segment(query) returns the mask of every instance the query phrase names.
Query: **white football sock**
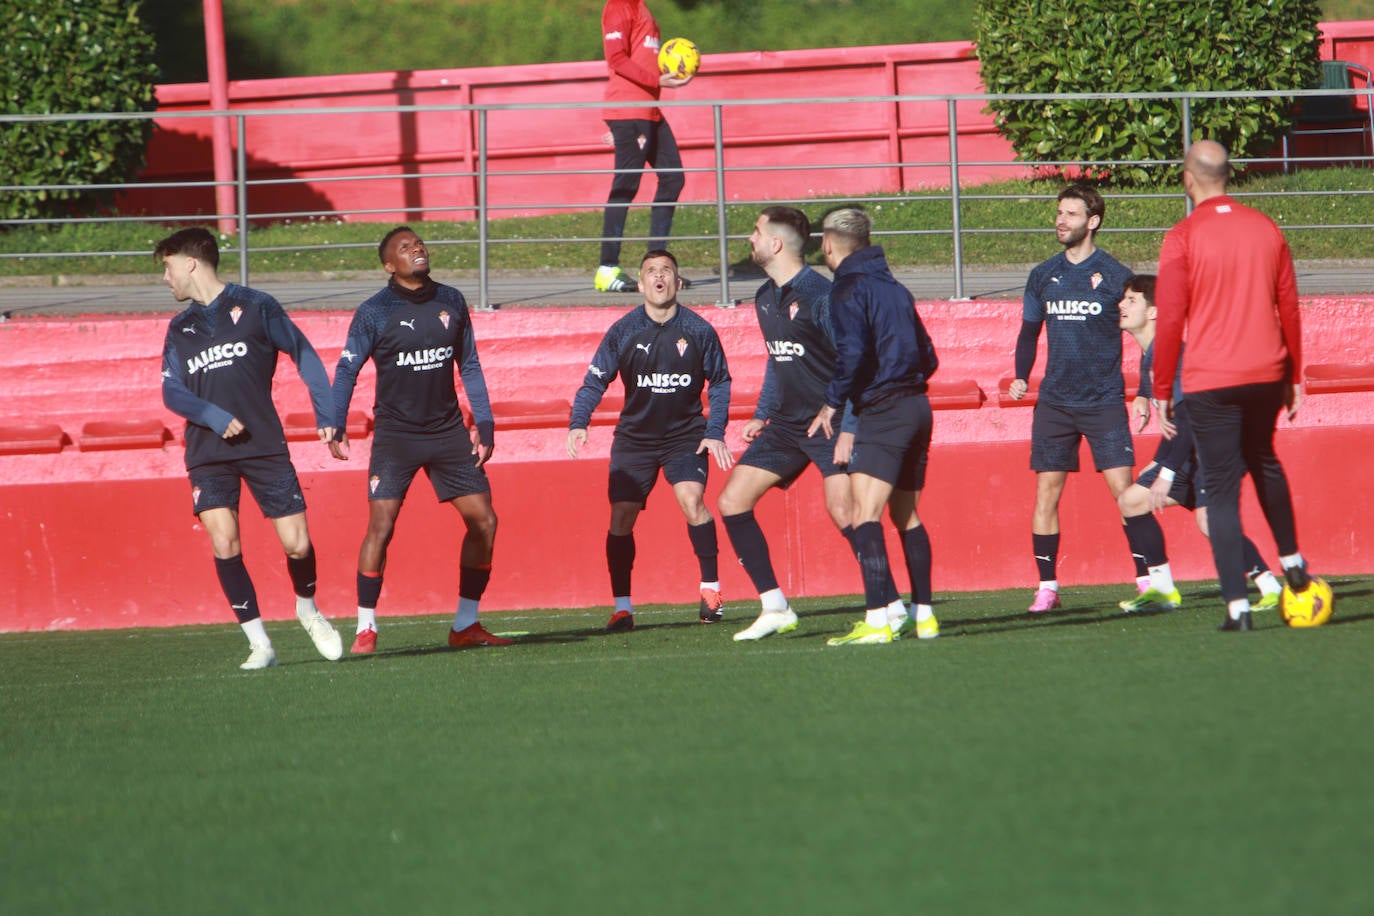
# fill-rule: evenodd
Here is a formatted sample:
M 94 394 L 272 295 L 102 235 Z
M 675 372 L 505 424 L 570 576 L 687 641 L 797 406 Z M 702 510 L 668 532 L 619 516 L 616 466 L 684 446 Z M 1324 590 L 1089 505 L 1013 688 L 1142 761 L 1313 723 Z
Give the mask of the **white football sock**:
M 1160 592 L 1167 594 L 1173 591 L 1175 587 L 1170 566 L 1167 562 L 1157 566 L 1149 567 L 1150 583 L 1151 587 Z
M 889 628 L 889 620 L 890 620 L 888 607 L 867 610 L 865 620 L 869 626 L 881 628 Z
M 700 582 L 700 590 L 710 589 L 720 593 L 721 590 L 721 585 L 720 581 L 715 581 L 713 582 Z
M 774 588 L 759 594 L 763 612 L 771 612 L 776 613 L 785 611 L 788 607 L 788 603 L 783 592 L 780 588 Z
M 914 607 L 915 618 L 917 622 L 923 622 L 933 616 L 933 606 L 926 604 L 916 604 Z
M 367 630 L 371 630 L 375 632 L 377 628 L 376 621 L 376 613 L 375 608 L 369 608 L 359 607 L 357 612 L 358 618 L 356 633 L 361 633 Z
M 1280 557 L 1280 562 L 1282 569 L 1286 570 L 1295 567 L 1303 566 L 1305 562 L 1300 552 L 1289 555 Z
M 633 614 L 633 609 L 630 596 L 616 596 L 614 600 L 615 611 L 625 611 Z
M 241 623 L 241 628 L 247 637 L 251 646 L 271 646 L 271 642 L 266 633 L 262 619 L 258 617 Z
M 1282 587 L 1272 572 L 1267 570 L 1255 576 L 1253 580 L 1263 595 L 1277 594 L 1282 591 Z
M 1038 587 L 1040 589 L 1048 589 L 1057 592 L 1059 591 L 1059 584 L 1056 578 L 1055 580 L 1041 580 Z
M 296 598 L 296 611 L 298 616 L 308 615 L 314 612 L 319 612 L 314 596 L 304 597 L 298 595 Z
M 1250 611 L 1250 604 L 1248 600 L 1243 598 L 1228 602 L 1227 608 L 1230 619 L 1234 620 L 1238 620 L 1242 614 Z
M 478 619 L 479 600 L 460 597 L 454 619 L 452 629 L 459 632 L 476 623 Z

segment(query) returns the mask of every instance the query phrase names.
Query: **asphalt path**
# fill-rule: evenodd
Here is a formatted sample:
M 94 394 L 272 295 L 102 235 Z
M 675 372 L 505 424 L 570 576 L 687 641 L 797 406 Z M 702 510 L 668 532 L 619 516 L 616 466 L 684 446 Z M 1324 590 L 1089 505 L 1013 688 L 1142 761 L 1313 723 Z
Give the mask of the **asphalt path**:
M 10 280 L 0 277 L 0 320 L 33 317 L 172 313 L 180 310 L 156 272 L 145 277 L 101 276 Z M 492 309 L 558 306 L 628 306 L 640 303 L 638 293 L 602 293 L 591 288 L 591 272 L 545 271 L 513 273 L 493 273 L 488 277 L 487 302 Z M 379 270 L 374 274 L 266 274 L 250 276 L 249 284 L 272 294 L 289 310 L 350 311 L 384 284 L 384 275 Z M 1296 267 L 1301 296 L 1374 294 L 1374 262 L 1301 262 Z M 679 298 L 684 304 L 695 307 L 749 304 L 763 277 L 761 273 L 739 272 L 726 278 L 685 267 L 683 272 L 693 283 Z M 963 299 L 1020 299 L 1030 264 L 987 269 L 965 269 Z M 956 288 L 951 269 L 893 267 L 896 275 L 919 300 L 954 299 Z M 461 289 L 474 309 L 481 305 L 481 280 L 473 273 L 435 272 L 435 278 Z

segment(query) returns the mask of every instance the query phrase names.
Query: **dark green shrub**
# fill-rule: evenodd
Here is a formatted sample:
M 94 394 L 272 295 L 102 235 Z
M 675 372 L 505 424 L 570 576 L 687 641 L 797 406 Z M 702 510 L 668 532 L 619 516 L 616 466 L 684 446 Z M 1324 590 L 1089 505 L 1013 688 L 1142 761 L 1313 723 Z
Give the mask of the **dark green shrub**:
M 7 114 L 138 112 L 154 110 L 157 72 L 154 62 L 155 45 L 138 16 L 139 3 L 126 0 L 0 0 L 0 46 L 6 50 L 0 61 L 0 110 Z M 142 165 L 153 122 L 147 120 L 0 123 L 0 174 L 9 185 L 118 183 L 131 179 Z M 84 190 L 12 191 L 0 193 L 0 218 L 52 218 L 91 211 L 113 195 Z
M 979 0 L 974 23 L 982 79 L 989 93 L 1039 93 L 1279 90 L 1311 87 L 1318 76 L 1318 3 L 1313 0 L 1221 0 L 1217 2 L 1173 2 L 1169 0 Z M 1103 167 L 1104 160 L 1173 160 L 1182 156 L 1182 102 L 1173 100 L 1063 101 L 1007 101 L 990 104 L 998 127 L 1023 161 L 1077 163 L 1087 175 L 1135 185 L 1164 182 L 1174 177 L 1175 169 L 1149 166 Z M 1280 98 L 1195 100 L 1191 104 L 1192 139 L 1213 138 L 1225 144 L 1235 160 L 1261 156 L 1272 150 L 1289 125 L 1292 100 Z

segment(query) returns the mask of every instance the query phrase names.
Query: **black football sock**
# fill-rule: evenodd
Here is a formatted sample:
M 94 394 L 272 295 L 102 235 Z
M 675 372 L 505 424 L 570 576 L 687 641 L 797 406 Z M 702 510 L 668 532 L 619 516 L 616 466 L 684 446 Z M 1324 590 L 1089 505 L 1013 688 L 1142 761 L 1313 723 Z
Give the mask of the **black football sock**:
M 760 593 L 778 588 L 767 542 L 752 510 L 740 514 L 723 516 L 722 520 L 734 550 L 755 588 Z
M 852 540 L 859 558 L 864 584 L 866 608 L 871 611 L 883 608 L 897 599 L 898 595 L 891 574 L 881 524 L 877 522 L 868 522 L 855 527 Z
M 315 553 L 312 545 L 305 556 L 298 559 L 287 556 L 286 560 L 288 572 L 296 596 L 304 598 L 313 598 L 316 592 L 316 578 L 317 574 Z
M 1162 528 L 1152 512 L 1142 515 L 1125 518 L 1128 539 L 1132 545 L 1132 549 L 1143 556 L 1147 567 L 1156 567 L 1168 562 L 1164 536 Z
M 689 536 L 700 566 L 702 582 L 719 582 L 718 559 L 718 536 L 714 517 L 705 522 L 699 525 L 688 525 Z
M 628 597 L 631 593 L 631 577 L 636 551 L 634 536 L 632 532 L 625 535 L 616 535 L 608 532 L 606 539 L 606 551 L 607 563 L 611 581 L 612 593 L 614 597 Z
M 912 603 L 930 605 L 932 600 L 931 572 L 932 562 L 931 544 L 927 530 L 923 524 L 904 532 L 902 539 L 906 564 L 911 581 Z
M 476 601 L 481 599 L 489 582 L 492 568 L 488 565 L 481 567 L 460 567 L 460 597 Z
M 1053 581 L 1057 579 L 1057 559 L 1060 537 L 1059 533 L 1051 534 L 1033 534 L 1033 548 L 1040 581 Z
M 357 577 L 357 603 L 360 608 L 375 609 L 379 601 L 383 580 L 381 571 L 373 574 L 358 572 Z
M 1130 548 L 1135 569 L 1135 576 L 1138 580 L 1148 576 L 1148 565 L 1144 555 L 1134 541 L 1128 519 L 1123 521 L 1123 529 Z
M 242 554 L 227 559 L 215 557 L 216 571 L 223 591 L 239 623 L 245 623 L 260 616 L 256 598 L 255 588 L 244 564 Z

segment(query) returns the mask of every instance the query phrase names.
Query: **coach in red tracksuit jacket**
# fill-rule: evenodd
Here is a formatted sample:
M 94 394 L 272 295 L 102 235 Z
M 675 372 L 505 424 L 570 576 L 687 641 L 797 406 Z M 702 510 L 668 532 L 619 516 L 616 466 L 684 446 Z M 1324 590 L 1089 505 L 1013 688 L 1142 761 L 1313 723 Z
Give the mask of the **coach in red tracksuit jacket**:
M 680 153 L 673 133 L 658 107 L 639 106 L 622 108 L 610 107 L 603 113 L 614 143 L 616 169 L 604 214 L 599 268 L 593 282 L 599 291 L 635 292 L 638 284 L 618 267 L 628 208 L 636 196 L 646 164 L 657 172 L 657 186 L 650 213 L 650 250 L 666 248 L 677 201 L 685 184 Z M 692 76 L 660 73 L 658 61 L 660 38 L 658 25 L 642 0 L 607 0 L 602 15 L 603 46 L 609 74 L 605 98 L 611 103 L 658 101 L 663 87 L 676 88 L 687 85 Z
M 1290 586 L 1300 592 L 1310 581 L 1299 550 L 1289 485 L 1272 443 L 1278 412 L 1286 406 L 1292 420 L 1300 398 L 1301 322 L 1292 253 L 1277 225 L 1265 215 L 1226 196 L 1229 167 L 1226 149 L 1214 141 L 1200 141 L 1190 148 L 1184 160 L 1183 184 L 1196 210 L 1167 233 L 1161 251 L 1156 297 L 1158 315 L 1154 365 L 1154 392 L 1171 393 L 1185 326 L 1188 344 L 1182 364 L 1182 387 L 1193 427 L 1207 495 L 1212 550 L 1228 613 L 1220 628 L 1224 631 L 1250 630 L 1239 504 L 1241 481 L 1248 471 L 1274 536 Z M 1171 415 L 1173 399 L 1159 405 Z

